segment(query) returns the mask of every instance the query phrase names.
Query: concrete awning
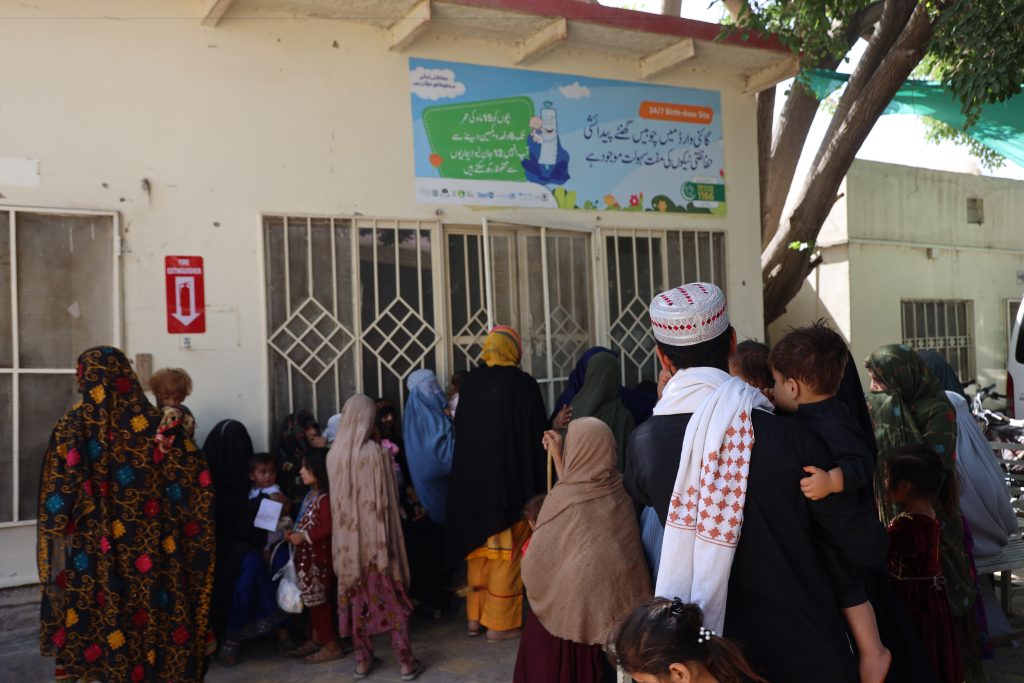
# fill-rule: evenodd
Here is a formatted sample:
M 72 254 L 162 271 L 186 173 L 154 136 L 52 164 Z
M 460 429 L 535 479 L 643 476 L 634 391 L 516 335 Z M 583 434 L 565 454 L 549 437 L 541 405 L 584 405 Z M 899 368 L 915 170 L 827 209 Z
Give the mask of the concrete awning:
M 361 23 L 379 27 L 393 50 L 404 51 L 420 40 L 447 38 L 478 41 L 512 50 L 517 64 L 530 64 L 550 54 L 575 54 L 622 62 L 635 61 L 638 80 L 652 79 L 678 67 L 703 71 L 730 78 L 745 92 L 756 92 L 795 75 L 797 60 L 775 37 L 734 35 L 718 40 L 722 28 L 717 24 L 609 7 L 577 0 L 201 0 L 203 25 L 214 26 L 226 20 L 273 16 L 326 19 Z

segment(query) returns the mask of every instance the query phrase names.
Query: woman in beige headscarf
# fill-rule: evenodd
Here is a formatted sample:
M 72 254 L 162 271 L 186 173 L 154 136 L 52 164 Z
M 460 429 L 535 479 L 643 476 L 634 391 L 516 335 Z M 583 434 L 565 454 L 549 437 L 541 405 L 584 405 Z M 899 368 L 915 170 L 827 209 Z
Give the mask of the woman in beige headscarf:
M 344 404 L 336 438 L 327 456 L 333 525 L 332 548 L 334 570 L 338 580 L 339 636 L 352 638 L 356 656 L 355 679 L 366 678 L 380 662 L 373 654 L 372 635 L 390 631 L 392 649 L 401 667 L 401 680 L 414 680 L 424 668 L 412 653 L 408 635 L 408 620 L 413 608 L 406 592 L 409 584 L 409 573 L 400 522 L 397 491 L 389 454 L 372 439 L 376 412 L 375 402 L 363 395 L 355 395 Z
M 616 469 L 617 446 L 612 432 L 604 422 L 593 417 L 574 419 L 569 426 L 563 458 L 559 433 L 552 431 L 545 433 L 545 446 L 552 452 L 560 480 L 543 503 L 531 540 L 520 565 L 531 609 L 526 621 L 515 668 L 514 683 L 597 683 L 610 673 L 602 648 L 619 622 L 652 593 L 632 503 L 623 487 L 621 475 Z

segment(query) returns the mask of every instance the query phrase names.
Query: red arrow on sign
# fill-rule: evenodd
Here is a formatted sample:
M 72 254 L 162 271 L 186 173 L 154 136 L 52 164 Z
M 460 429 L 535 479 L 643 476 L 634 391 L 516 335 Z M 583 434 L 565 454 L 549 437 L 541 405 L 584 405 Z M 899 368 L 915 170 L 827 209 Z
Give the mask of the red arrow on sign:
M 165 281 L 167 304 L 167 320 L 168 332 L 173 334 L 198 333 L 205 333 L 205 307 L 203 258 L 194 256 L 165 256 Z

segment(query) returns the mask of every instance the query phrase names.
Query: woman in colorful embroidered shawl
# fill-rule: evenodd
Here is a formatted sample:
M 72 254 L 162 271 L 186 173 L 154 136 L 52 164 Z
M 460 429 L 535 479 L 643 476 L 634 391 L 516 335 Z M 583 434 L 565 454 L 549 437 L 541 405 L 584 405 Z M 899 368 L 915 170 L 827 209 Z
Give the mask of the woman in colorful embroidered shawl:
M 618 359 L 610 354 L 600 354 L 593 357 L 589 362 L 583 386 L 570 403 L 573 420 L 588 417 L 598 418 L 610 428 L 614 436 L 617 448 L 616 469 L 620 472 L 624 471 L 627 440 L 635 425 L 634 419 L 620 398 L 619 391 L 620 369 Z
M 265 495 L 250 499 L 249 463 L 254 454 L 250 436 L 242 423 L 231 419 L 218 422 L 208 435 L 203 447 L 208 460 L 216 493 L 215 517 L 217 558 L 211 619 L 220 647 L 218 656 L 222 664 L 230 666 L 236 664 L 240 643 L 264 635 L 287 617 L 278 609 L 270 571 L 261 551 L 266 543 L 267 532 L 255 527 L 254 522 Z
M 615 627 L 638 604 L 651 597 L 651 589 L 631 499 L 623 487 L 621 474 L 614 468 L 617 449 L 612 431 L 601 420 L 586 417 L 572 419 L 566 436 L 564 457 L 554 447 L 554 458 L 560 479 L 546 498 L 522 561 L 523 580 L 528 592 L 531 612 L 527 617 L 513 678 L 515 683 L 586 683 L 602 681 L 609 673 L 614 678 L 602 649 Z M 558 439 L 555 431 L 547 434 Z
M 356 652 L 356 676 L 363 677 L 379 662 L 373 655 L 372 635 L 389 632 L 394 654 L 401 667 L 402 676 L 416 675 L 422 668 L 412 652 L 408 636 L 408 618 L 413 608 L 406 593 L 409 582 L 409 571 L 403 542 L 397 492 L 390 456 L 384 448 L 372 439 L 377 409 L 371 398 L 356 394 L 345 403 L 337 436 L 327 456 L 327 466 L 331 483 L 330 493 L 333 530 L 331 539 L 334 570 L 338 580 L 338 616 L 340 637 L 351 637 Z
M 471 371 L 462 384 L 459 408 L 455 421 L 455 444 L 445 528 L 445 567 L 454 567 L 464 558 L 468 560 L 468 584 L 471 592 L 467 599 L 468 633 L 477 636 L 483 624 L 492 640 L 516 636 L 522 624 L 523 591 L 519 565 L 519 549 L 530 533 L 521 513 L 527 500 L 546 489 L 546 458 L 541 442 L 547 420 L 538 382 L 517 367 L 523 354 L 518 334 L 510 328 L 498 326 L 484 339 L 481 365 Z
M 42 653 L 56 657 L 58 678 L 113 681 L 201 681 L 213 641 L 208 621 L 213 574 L 214 533 L 212 480 L 204 457 L 171 413 L 164 414 L 148 402 L 124 353 L 111 347 L 87 349 L 78 359 L 77 372 L 83 399 L 61 418 L 54 429 L 43 464 L 38 515 L 38 564 L 42 592 L 40 636 Z
M 954 409 L 939 383 L 912 349 L 902 344 L 879 347 L 864 363 L 872 380 L 868 401 L 879 452 L 875 481 L 876 498 L 883 523 L 888 524 L 899 511 L 886 501 L 887 457 L 893 449 L 904 444 L 923 443 L 930 445 L 943 461 L 947 476 L 956 478 L 957 425 Z M 978 590 L 970 568 L 971 561 L 965 546 L 963 521 L 959 507 L 959 484 L 949 487 L 949 500 L 933 500 L 941 531 L 940 558 L 951 610 L 961 636 L 964 660 L 971 672 L 980 670 L 981 640 L 973 610 Z

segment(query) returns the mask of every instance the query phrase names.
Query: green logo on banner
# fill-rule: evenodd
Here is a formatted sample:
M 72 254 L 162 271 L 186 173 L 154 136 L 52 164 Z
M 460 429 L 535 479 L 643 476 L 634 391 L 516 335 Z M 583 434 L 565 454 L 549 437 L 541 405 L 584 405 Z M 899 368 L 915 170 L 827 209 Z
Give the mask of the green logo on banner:
M 527 156 L 527 138 L 530 132 L 529 122 L 534 113 L 534 105 L 529 97 L 522 96 L 424 108 L 422 117 L 431 152 L 429 160 L 443 178 L 482 180 L 525 181 L 525 175 L 520 161 Z
M 682 185 L 681 191 L 684 198 L 690 201 L 717 202 L 725 202 L 725 185 L 717 183 L 687 182 Z

